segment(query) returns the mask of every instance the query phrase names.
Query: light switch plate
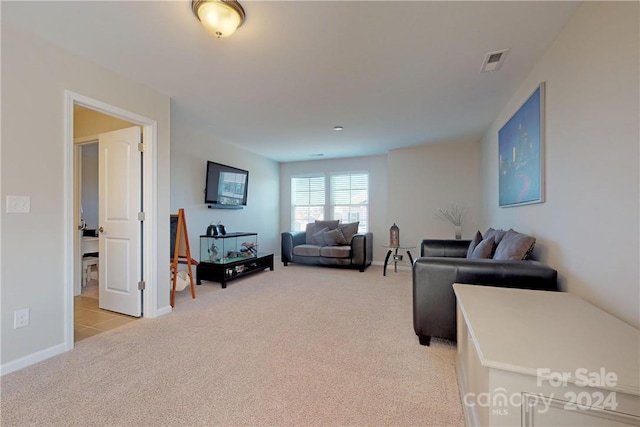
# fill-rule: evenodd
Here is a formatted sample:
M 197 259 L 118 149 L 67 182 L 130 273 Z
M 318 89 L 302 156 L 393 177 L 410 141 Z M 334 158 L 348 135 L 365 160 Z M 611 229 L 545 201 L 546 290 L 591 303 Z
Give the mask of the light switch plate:
M 6 199 L 6 213 L 30 213 L 30 196 L 14 196 L 8 195 Z

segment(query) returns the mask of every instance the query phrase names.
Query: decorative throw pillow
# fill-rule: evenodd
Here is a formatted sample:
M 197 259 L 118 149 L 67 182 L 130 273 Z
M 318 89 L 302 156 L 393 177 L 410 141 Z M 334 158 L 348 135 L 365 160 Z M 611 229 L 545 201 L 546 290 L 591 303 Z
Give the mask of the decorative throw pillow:
M 313 241 L 313 235 L 315 232 L 315 223 L 307 223 L 306 226 L 306 230 L 305 243 L 308 244 L 314 244 Z
M 470 243 L 467 253 L 467 258 L 472 258 L 472 255 L 475 248 L 483 239 L 483 237 L 479 230 L 478 230 Z
M 338 227 L 339 221 L 337 220 L 317 220 L 313 223 L 309 223 L 306 225 L 306 229 L 305 244 L 315 244 L 313 241 L 313 234 L 322 229 L 326 227 L 330 230 Z
M 481 241 L 475 248 L 472 254 L 471 259 L 491 259 L 495 248 L 495 241 L 494 237 L 489 237 Z
M 494 237 L 495 240 L 495 244 L 498 245 L 506 233 L 507 232 L 501 229 L 499 230 L 492 229 L 494 228 L 490 228 L 484 233 L 483 238 L 485 239 L 489 237 Z
M 316 230 L 319 230 L 325 227 L 326 227 L 330 230 L 332 230 L 338 228 L 339 222 L 339 220 L 316 220 L 315 223 Z
M 328 246 L 341 246 L 348 245 L 348 243 L 340 229 L 336 228 L 337 229 L 330 230 L 323 233 L 324 240 Z
M 323 236 L 324 232 L 328 231 L 328 230 L 327 226 L 312 235 L 312 242 L 311 244 L 319 246 L 325 246 L 327 245 L 325 241 Z
M 338 227 L 344 236 L 345 239 L 348 243 L 349 245 L 354 235 L 357 234 L 359 225 L 359 221 L 356 222 L 344 224 L 340 224 Z
M 527 258 L 532 251 L 536 240 L 534 237 L 519 233 L 510 228 L 505 234 L 496 249 L 493 258 L 497 260 L 522 260 Z

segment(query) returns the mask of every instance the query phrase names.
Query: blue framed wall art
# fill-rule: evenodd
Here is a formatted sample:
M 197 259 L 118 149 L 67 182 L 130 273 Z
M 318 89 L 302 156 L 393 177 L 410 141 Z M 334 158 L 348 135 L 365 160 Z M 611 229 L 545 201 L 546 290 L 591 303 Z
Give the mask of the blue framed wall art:
M 543 82 L 498 132 L 499 200 L 499 207 L 507 207 L 544 202 L 544 137 L 545 133 L 544 118 L 545 83 Z

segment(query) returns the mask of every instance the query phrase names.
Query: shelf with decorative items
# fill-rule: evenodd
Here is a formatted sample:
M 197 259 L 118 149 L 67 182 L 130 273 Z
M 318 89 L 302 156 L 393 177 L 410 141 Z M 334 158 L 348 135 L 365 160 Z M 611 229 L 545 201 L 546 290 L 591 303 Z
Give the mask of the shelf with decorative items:
M 261 271 L 267 268 L 273 271 L 273 254 L 258 252 L 257 233 L 243 232 L 214 235 L 200 235 L 200 262 L 197 267 L 197 284 L 200 285 L 202 280 L 215 281 L 222 283 L 222 288 L 226 288 L 226 282 L 254 272 Z
M 256 257 L 258 245 L 257 240 L 257 233 L 252 233 L 239 232 L 235 233 L 227 233 L 223 235 L 204 235 L 200 236 L 200 261 L 203 262 L 222 264 L 230 263 Z

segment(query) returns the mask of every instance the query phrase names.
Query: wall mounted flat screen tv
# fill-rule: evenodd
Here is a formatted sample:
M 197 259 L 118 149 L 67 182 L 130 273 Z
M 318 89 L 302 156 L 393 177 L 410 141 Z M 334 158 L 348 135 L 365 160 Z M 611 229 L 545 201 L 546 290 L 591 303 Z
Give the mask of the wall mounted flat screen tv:
M 209 208 L 240 208 L 247 205 L 247 198 L 248 180 L 249 172 L 245 170 L 213 162 L 208 161 L 207 165 L 205 195 L 205 203 L 210 204 Z

